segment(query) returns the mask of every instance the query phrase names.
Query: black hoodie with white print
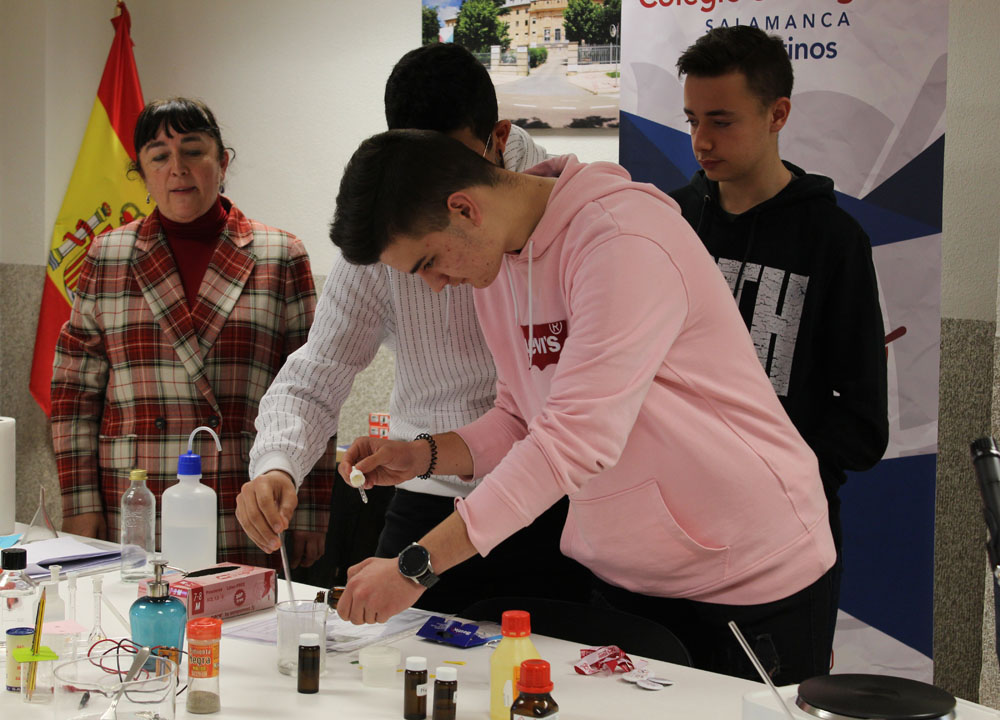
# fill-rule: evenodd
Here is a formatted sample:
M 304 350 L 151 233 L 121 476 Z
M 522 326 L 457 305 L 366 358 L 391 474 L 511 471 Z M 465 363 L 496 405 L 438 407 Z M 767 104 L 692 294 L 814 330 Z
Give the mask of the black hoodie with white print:
M 807 173 L 785 161 L 793 180 L 775 196 L 737 216 L 727 213 L 720 204 L 718 184 L 699 171 L 686 186 L 670 193 L 719 265 L 737 301 L 761 361 L 790 419 L 816 454 L 830 508 L 835 543 L 840 546 L 838 487 L 846 480 L 845 470 L 866 471 L 880 460 L 888 443 L 886 361 L 884 328 L 870 241 L 860 225 L 837 205 L 831 178 Z

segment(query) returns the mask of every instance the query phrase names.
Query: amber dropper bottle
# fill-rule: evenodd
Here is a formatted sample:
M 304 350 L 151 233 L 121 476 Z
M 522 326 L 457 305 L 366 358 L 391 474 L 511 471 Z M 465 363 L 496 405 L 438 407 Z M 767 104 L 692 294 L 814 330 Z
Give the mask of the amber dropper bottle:
M 424 720 L 427 716 L 426 710 L 427 692 L 427 662 L 425 657 L 419 656 L 411 656 L 406 658 L 404 678 L 404 705 L 403 714 L 404 720 Z

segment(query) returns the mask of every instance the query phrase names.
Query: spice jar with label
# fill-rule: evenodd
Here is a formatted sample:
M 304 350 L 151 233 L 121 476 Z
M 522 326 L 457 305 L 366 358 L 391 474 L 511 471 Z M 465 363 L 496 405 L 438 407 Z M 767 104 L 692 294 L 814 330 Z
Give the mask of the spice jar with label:
M 188 684 L 186 706 L 188 713 L 205 714 L 219 712 L 221 705 L 219 682 L 219 672 L 220 668 L 219 655 L 222 622 L 219 618 L 206 617 L 190 620 L 187 624 L 188 646 Z

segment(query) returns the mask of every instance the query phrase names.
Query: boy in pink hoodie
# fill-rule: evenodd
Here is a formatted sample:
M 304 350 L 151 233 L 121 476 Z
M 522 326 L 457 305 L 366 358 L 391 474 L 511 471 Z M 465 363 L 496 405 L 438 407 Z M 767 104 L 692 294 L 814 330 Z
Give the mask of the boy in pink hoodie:
M 651 185 L 633 183 L 624 169 L 611 163 L 580 164 L 573 156 L 558 157 L 519 175 L 492 166 L 455 141 L 428 131 L 391 131 L 365 140 L 344 171 L 330 236 L 350 262 L 384 264 L 422 277 L 434 290 L 463 283 L 474 285 L 476 310 L 498 370 L 496 407 L 465 428 L 408 442 L 357 439 L 340 466 L 345 478 L 354 466 L 373 484 L 392 484 L 430 472 L 485 478 L 448 519 L 392 560 L 370 558 L 351 569 L 339 613 L 354 622 L 380 622 L 407 607 L 448 568 L 490 549 L 567 494 L 571 505 L 560 549 L 595 572 L 606 600 L 664 623 L 684 640 L 698 668 L 756 677 L 725 625 L 733 618 L 760 652 L 778 684 L 827 672 L 829 665 L 829 576 L 835 555 L 815 457 L 791 424 L 764 374 L 724 279 L 673 201 Z

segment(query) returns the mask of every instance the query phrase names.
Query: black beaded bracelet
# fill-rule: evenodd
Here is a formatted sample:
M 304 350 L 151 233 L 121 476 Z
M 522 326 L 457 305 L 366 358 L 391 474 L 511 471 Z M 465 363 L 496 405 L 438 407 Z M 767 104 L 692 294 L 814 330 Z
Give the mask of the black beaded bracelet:
M 429 466 L 425 473 L 417 476 L 420 479 L 428 479 L 432 474 L 436 466 L 437 454 L 437 446 L 435 441 L 431 435 L 427 433 L 421 433 L 416 436 L 415 440 L 425 439 L 430 446 L 431 458 Z

